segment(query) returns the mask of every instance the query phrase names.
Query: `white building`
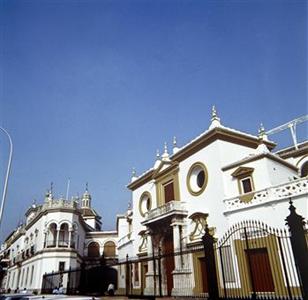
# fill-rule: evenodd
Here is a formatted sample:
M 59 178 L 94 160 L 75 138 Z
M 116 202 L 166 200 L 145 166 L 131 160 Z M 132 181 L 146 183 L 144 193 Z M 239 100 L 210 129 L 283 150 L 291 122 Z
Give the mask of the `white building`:
M 25 288 L 34 291 L 40 291 L 42 287 L 42 281 L 44 273 L 48 273 L 77 268 L 83 263 L 87 265 L 99 263 L 100 259 L 103 254 L 106 259 L 110 258 L 115 259 L 117 255 L 116 249 L 117 239 L 117 231 L 101 231 L 101 218 L 91 206 L 91 196 L 87 188 L 81 200 L 80 208 L 75 198 L 70 201 L 62 199 L 54 199 L 51 190 L 46 194 L 44 203 L 41 205 L 32 205 L 25 214 L 26 218 L 25 224 L 21 225 L 6 239 L 1 252 L 1 262 L 6 268 L 6 274 L 2 281 L 2 288 L 9 289 L 13 291 L 17 289 L 21 290 Z M 66 288 L 65 277 L 59 284 Z
M 243 220 L 257 220 L 275 228 L 284 228 L 290 199 L 294 202 L 298 213 L 307 219 L 308 213 L 307 197 L 308 193 L 308 142 L 275 152 L 275 143 L 269 140 L 263 127 L 256 136 L 223 126 L 214 108 L 209 128 L 186 145 L 179 148 L 174 138 L 172 153 L 168 153 L 167 145 L 165 145 L 163 154 L 156 157 L 153 167 L 139 176 L 134 173 L 128 187 L 132 192 L 132 204 L 125 214 L 117 216 L 117 230 L 111 232 L 101 231 L 101 218 L 91 206 L 91 196 L 87 190 L 82 197 L 80 208 L 75 200 L 53 199 L 52 193 L 48 191 L 43 205 L 33 205 L 26 213 L 26 223 L 15 230 L 6 240 L 1 252 L 2 262 L 8 264 L 6 275 L 2 282 L 3 288 L 41 290 L 43 274 L 71 268 L 79 268 L 82 263 L 96 265 L 103 253 L 106 258 L 118 258 L 120 262 L 135 258 L 149 257 L 161 248 L 163 253 L 170 253 L 200 245 L 206 225 L 219 240 L 231 226 Z M 199 295 L 203 285 L 200 265 L 204 255 L 203 251 L 184 256 L 180 260 L 174 257 L 163 262 L 163 274 L 162 279 L 163 294 L 176 295 Z M 125 264 L 117 264 L 118 280 L 117 285 L 118 293 L 126 293 L 128 284 L 131 293 L 152 294 L 154 289 L 153 274 L 155 265 L 150 261 L 142 262 L 135 261 L 130 271 Z M 285 292 L 275 277 L 273 283 L 273 289 L 281 289 L 281 295 Z M 65 278 L 59 284 L 66 286 Z M 186 281 L 194 286 L 185 285 Z
M 292 147 L 273 153 L 276 144 L 268 139 L 265 130 L 261 127 L 257 136 L 249 134 L 223 126 L 214 107 L 209 129 L 182 147 L 178 147 L 174 139 L 172 153 L 169 155 L 166 143 L 162 155 L 157 157 L 153 167 L 139 176 L 134 173 L 128 187 L 132 192 L 132 209 L 120 221 L 118 250 L 119 258 L 150 256 L 161 247 L 163 253 L 177 252 L 181 249 L 188 249 L 194 245 L 200 244 L 206 224 L 217 239 L 221 238 L 232 225 L 244 220 L 257 220 L 275 228 L 285 228 L 285 219 L 289 212 L 289 201 L 291 197 L 298 212 L 307 219 L 308 213 L 307 197 L 308 193 L 308 142 L 302 143 L 296 148 Z M 201 274 L 197 272 L 203 253 L 195 253 L 180 263 L 175 257 L 163 265 L 163 294 L 176 295 L 197 295 L 198 289 L 202 289 Z M 153 264 L 149 263 L 135 264 L 130 285 L 136 293 L 153 294 Z M 126 280 L 123 276 L 119 278 L 119 288 L 125 289 Z M 185 282 L 195 282 L 194 286 L 185 286 Z

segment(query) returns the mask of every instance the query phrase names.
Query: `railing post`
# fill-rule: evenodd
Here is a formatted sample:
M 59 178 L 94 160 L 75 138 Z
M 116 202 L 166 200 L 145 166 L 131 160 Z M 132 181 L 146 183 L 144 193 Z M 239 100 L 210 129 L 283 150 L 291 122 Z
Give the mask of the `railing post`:
M 220 245 L 219 249 L 220 261 L 221 265 L 222 275 L 224 290 L 224 296 L 226 299 L 227 295 L 226 285 L 225 276 L 224 267 L 222 253 L 222 249 Z
M 286 220 L 291 235 L 290 238 L 293 252 L 297 271 L 302 287 L 303 299 L 308 300 L 308 251 L 307 242 L 305 236 L 304 222 L 304 218 L 296 213 L 296 209 L 293 205 L 293 203 L 290 199 L 290 208 L 289 206 L 290 213 Z
M 153 289 L 154 287 L 153 295 L 155 299 L 156 293 L 156 266 L 155 257 L 155 253 L 154 246 L 152 250 L 153 267 Z M 153 241 L 152 244 L 153 245 Z
M 203 235 L 202 239 L 204 248 L 205 258 L 205 265 L 207 276 L 208 285 L 209 297 L 208 299 L 212 300 L 216 300 L 219 299 L 218 286 L 216 267 L 215 256 L 215 252 L 214 248 L 215 240 L 213 236 L 209 233 L 209 229 L 207 224 L 206 224 L 204 237 Z
M 161 249 L 159 246 L 158 251 L 158 271 L 159 287 L 159 295 L 161 298 L 162 294 L 162 283 L 161 268 Z
M 66 294 L 69 295 L 71 293 L 70 288 L 71 274 L 71 265 L 69 268 L 67 281 Z
M 246 227 L 244 227 L 244 233 L 246 246 L 246 250 L 248 265 L 249 272 L 251 284 L 252 292 L 252 299 L 256 299 L 255 283 L 254 279 L 254 275 L 252 271 L 251 260 L 250 254 L 250 250 L 248 238 Z
M 130 276 L 129 272 L 130 274 L 129 270 L 129 266 L 128 253 L 126 256 L 126 270 L 125 275 L 126 291 L 126 296 L 130 295 L 129 294 L 129 281 L 130 283 L 129 276 Z

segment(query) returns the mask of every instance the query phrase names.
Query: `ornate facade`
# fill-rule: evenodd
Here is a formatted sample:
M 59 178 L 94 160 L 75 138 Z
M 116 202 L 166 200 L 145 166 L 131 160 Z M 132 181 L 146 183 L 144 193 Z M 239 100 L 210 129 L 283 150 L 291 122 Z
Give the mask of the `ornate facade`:
M 304 142 L 296 147 L 291 147 L 277 152 L 273 151 L 276 144 L 269 140 L 262 125 L 257 136 L 232 129 L 222 125 L 214 107 L 210 126 L 206 131 L 182 147 L 179 147 L 174 138 L 172 154 L 169 154 L 166 144 L 162 155 L 157 157 L 153 167 L 139 176 L 134 173 L 128 187 L 132 193 L 132 207 L 127 217 L 121 220 L 118 248 L 119 258 L 123 259 L 127 256 L 132 258 L 155 255 L 161 251 L 162 255 L 183 251 L 201 243 L 206 226 L 215 238 L 221 239 L 229 228 L 236 225 L 239 221 L 256 220 L 274 228 L 284 228 L 290 199 L 294 202 L 298 212 L 307 219 L 308 213 L 307 197 L 308 193 L 308 143 Z M 197 295 L 198 289 L 202 289 L 200 265 L 204 254 L 202 252 L 184 256 L 166 258 L 162 265 L 162 295 Z M 138 280 L 132 279 L 132 289 L 143 294 L 153 294 L 154 285 L 153 278 L 153 265 L 150 261 L 145 265 L 135 266 L 132 277 L 137 276 Z M 125 279 L 119 277 L 119 287 L 125 288 Z
M 78 268 L 83 264 L 88 266 L 99 264 L 102 256 L 106 259 L 115 259 L 117 256 L 116 243 L 117 245 L 117 231 L 101 231 L 101 218 L 91 206 L 91 196 L 87 189 L 86 190 L 79 205 L 77 197 L 71 200 L 59 199 L 54 198 L 51 190 L 46 194 L 44 202 L 42 205 L 33 204 L 26 213 L 26 222 L 18 227 L 5 241 L 2 246 L 1 255 L 1 263 L 6 271 L 2 283 L 2 288 L 6 290 L 11 289 L 12 291 L 25 288 L 30 291 L 40 291 L 42 286 L 42 281 L 44 273 L 49 273 Z M 67 284 L 66 278 L 61 278 L 59 284 L 65 288 Z
M 226 255 L 236 254 L 241 260 L 238 264 L 236 260 L 231 259 L 232 267 L 226 278 L 230 286 L 242 287 L 245 292 L 249 293 L 249 284 L 244 282 L 240 270 L 247 273 L 242 236 L 238 236 L 232 243 L 223 238 L 230 228 L 236 229 L 239 221 L 249 224 L 265 223 L 268 227 L 285 229 L 285 219 L 288 214 L 289 201 L 291 198 L 301 216 L 308 218 L 308 142 L 274 152 L 276 144 L 268 139 L 263 126 L 257 135 L 251 135 L 222 125 L 214 108 L 209 128 L 184 146 L 179 147 L 175 138 L 171 155 L 168 150 L 166 143 L 162 155 L 157 154 L 153 167 L 139 176 L 134 172 L 128 187 L 132 194 L 132 202 L 125 214 L 117 216 L 117 231 L 101 231 L 101 218 L 91 206 L 91 194 L 86 190 L 79 205 L 76 200 L 54 199 L 51 191 L 47 192 L 43 205 L 33 205 L 26 213 L 26 223 L 20 226 L 6 239 L 1 252 L 1 262 L 7 269 L 6 274 L 2 281 L 2 287 L 7 289 L 26 288 L 30 290 L 41 290 L 43 274 L 66 269 L 99 264 L 101 256 L 119 260 L 112 267 L 117 270 L 117 293 L 135 292 L 145 295 L 155 295 L 157 287 L 155 268 L 159 268 L 150 259 L 139 262 L 138 258 L 155 256 L 158 252 L 165 256 L 161 265 L 160 292 L 164 295 L 200 295 L 204 290 L 202 267 L 204 260 L 204 252 L 185 252 L 200 245 L 206 228 L 210 234 L 219 240 Z M 275 249 L 267 249 L 267 244 L 276 244 L 270 236 L 262 236 L 263 242 L 253 238 L 261 232 L 251 231 L 248 243 L 259 243 L 261 251 L 250 252 L 261 256 L 268 261 L 268 270 L 274 270 L 278 274 L 283 274 L 278 265 L 279 259 L 267 258 L 265 253 L 274 253 Z M 282 296 L 285 292 L 280 279 L 275 274 L 270 287 L 260 287 L 266 289 L 279 290 Z M 174 256 L 168 254 L 182 251 L 187 254 Z M 67 286 L 64 278 L 59 284 Z M 295 286 L 298 281 L 291 276 Z M 128 267 L 130 258 L 133 263 Z

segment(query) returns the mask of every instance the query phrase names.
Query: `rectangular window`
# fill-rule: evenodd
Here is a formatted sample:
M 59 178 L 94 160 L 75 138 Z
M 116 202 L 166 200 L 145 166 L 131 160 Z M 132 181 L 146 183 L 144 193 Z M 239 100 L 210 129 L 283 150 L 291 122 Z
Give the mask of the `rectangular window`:
M 242 193 L 248 193 L 252 191 L 253 190 L 252 187 L 251 177 L 247 177 L 241 180 L 242 188 Z
M 165 203 L 175 200 L 174 193 L 174 186 L 173 181 L 170 182 L 164 185 L 164 189 Z

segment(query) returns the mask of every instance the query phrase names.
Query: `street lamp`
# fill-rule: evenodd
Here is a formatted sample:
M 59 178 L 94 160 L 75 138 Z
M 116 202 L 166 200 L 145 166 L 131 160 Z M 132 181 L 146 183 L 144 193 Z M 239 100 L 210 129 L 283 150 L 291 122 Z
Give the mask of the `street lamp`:
M 5 133 L 9 140 L 10 150 L 9 157 L 6 174 L 4 185 L 3 193 L 2 196 L 2 200 L 0 210 L 0 229 L 1 227 L 1 226 L 3 211 L 6 197 L 8 181 L 11 167 L 12 156 L 13 150 L 13 145 L 12 140 L 9 134 L 4 128 L 0 127 L 0 130 Z

